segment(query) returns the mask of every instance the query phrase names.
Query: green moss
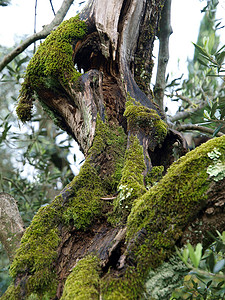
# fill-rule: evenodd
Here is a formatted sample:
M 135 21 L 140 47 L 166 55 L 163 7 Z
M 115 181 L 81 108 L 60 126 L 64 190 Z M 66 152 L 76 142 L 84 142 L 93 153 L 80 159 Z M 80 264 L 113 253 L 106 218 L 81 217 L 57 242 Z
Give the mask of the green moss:
M 68 224 L 73 224 L 76 229 L 80 229 L 84 230 L 88 227 L 96 216 L 100 214 L 102 205 L 102 201 L 100 201 L 100 197 L 104 195 L 104 191 L 101 180 L 96 171 L 93 165 L 87 160 L 82 167 L 79 174 L 74 179 L 70 184 L 74 191 L 74 197 L 69 200 L 68 207 L 64 209 L 63 218 L 67 225 Z
M 94 256 L 87 256 L 79 261 L 73 269 L 71 273 L 68 277 L 65 284 L 61 300 L 76 300 L 99 299 L 99 260 Z
M 110 128 L 106 121 L 105 124 L 98 116 L 94 140 L 92 146 L 89 151 L 89 154 L 79 173 L 70 184 L 74 191 L 74 197 L 70 199 L 68 206 L 64 211 L 63 216 L 64 221 L 68 224 L 72 223 L 77 229 L 85 229 L 90 225 L 94 218 L 101 213 L 103 202 L 100 198 L 107 194 L 115 192 L 115 189 L 121 177 L 122 167 L 124 160 L 125 147 L 126 143 L 125 133 L 118 127 L 114 127 Z M 101 165 L 99 165 L 99 159 L 102 155 L 102 160 L 100 160 Z
M 121 177 L 122 168 L 126 146 L 126 136 L 121 127 L 111 127 L 106 123 L 102 122 L 98 116 L 97 122 L 95 138 L 86 160 L 79 173 L 67 187 L 63 190 L 64 196 L 67 192 L 71 197 L 65 200 L 60 194 L 51 204 L 40 209 L 27 229 L 21 241 L 21 245 L 17 252 L 10 271 L 13 278 L 20 278 L 26 275 L 25 282 L 26 297 L 45 299 L 51 299 L 56 292 L 57 282 L 57 277 L 55 273 L 55 262 L 57 258 L 57 250 L 59 243 L 59 237 L 58 224 L 67 224 L 81 230 L 86 230 L 95 219 L 101 213 L 103 201 L 99 198 L 106 195 L 110 192 L 115 192 L 118 183 Z M 15 288 L 12 287 L 7 293 L 7 295 L 15 295 Z M 22 299 L 19 297 L 9 296 L 9 299 Z M 103 161 L 98 157 L 104 157 Z M 107 168 L 108 174 L 104 173 Z M 107 157 L 104 156 L 107 152 Z
M 149 173 L 147 174 L 145 178 L 146 188 L 148 189 L 157 184 L 157 183 L 161 178 L 162 180 L 164 170 L 164 166 L 153 166 Z
M 35 98 L 34 94 L 38 89 L 46 87 L 47 88 L 55 86 L 56 82 L 60 82 L 62 85 L 66 85 L 71 81 L 76 81 L 82 75 L 74 69 L 72 57 L 73 52 L 71 44 L 74 40 L 83 39 L 86 34 L 86 26 L 85 22 L 79 20 L 79 15 L 61 23 L 55 31 L 53 31 L 39 47 L 37 51 L 31 60 L 27 68 L 25 78 L 21 88 L 19 96 L 20 100 L 16 109 L 18 117 L 24 122 L 30 120 L 32 115 L 32 103 Z
M 124 159 L 127 143 L 127 136 L 124 131 L 122 127 L 115 125 L 109 126 L 107 121 L 103 122 L 98 115 L 96 128 L 94 141 L 92 147 L 90 148 L 89 155 L 90 159 L 94 162 L 95 166 L 99 171 L 101 178 L 104 178 L 104 185 L 109 193 L 114 193 L 120 180 L 124 163 Z M 103 157 L 100 160 L 101 165 L 99 165 L 99 157 Z
M 135 253 L 138 258 L 138 263 L 143 268 L 144 264 L 147 267 L 156 267 L 170 254 L 176 241 L 181 235 L 184 227 L 202 207 L 207 199 L 206 191 L 209 189 L 210 180 L 207 173 L 207 169 L 211 162 L 211 160 L 208 155 L 215 147 L 222 153 L 220 159 L 224 164 L 225 158 L 225 136 L 211 140 L 187 154 L 187 155 L 181 158 L 170 167 L 167 173 L 159 183 L 151 188 L 145 195 L 135 201 L 131 213 L 128 218 L 128 224 L 127 237 L 128 241 L 132 241 L 133 237 L 144 227 L 147 231 L 150 239 L 146 240 L 144 244 L 138 247 Z
M 118 195 L 114 203 L 114 214 L 116 218 L 115 222 L 118 223 L 119 219 L 125 222 L 127 217 L 131 209 L 133 201 L 137 198 L 141 196 L 146 191 L 144 183 L 143 173 L 146 167 L 144 161 L 143 150 L 139 143 L 139 141 L 136 136 L 131 136 L 129 142 L 129 147 L 126 152 L 125 157 L 125 161 L 120 182 L 118 186 Z
M 206 191 L 208 190 L 211 180 L 207 173 L 207 168 L 213 162 L 209 156 L 215 147 L 220 154 L 220 159 L 224 164 L 225 160 L 225 136 L 211 140 L 180 159 L 169 168 L 168 172 L 160 181 L 141 197 L 135 200 L 127 223 L 127 240 L 128 246 L 127 253 L 127 260 L 136 267 L 128 267 L 122 278 L 115 278 L 109 273 L 108 277 L 103 279 L 102 288 L 104 299 L 110 300 L 119 299 L 138 299 L 145 293 L 144 286 L 150 268 L 156 268 L 167 258 L 173 253 L 175 242 L 181 237 L 183 229 L 202 207 L 207 199 Z
M 152 109 L 150 109 L 142 105 L 136 101 L 128 95 L 128 100 L 126 103 L 126 109 L 124 114 L 127 118 L 128 128 L 132 133 L 143 131 L 147 136 L 151 137 L 152 142 L 152 146 L 155 145 L 161 144 L 164 140 L 167 134 L 167 124 L 163 121 L 161 119 L 156 111 Z M 150 143 L 150 148 L 151 148 L 151 144 Z
M 16 255 L 10 268 L 10 275 L 14 278 L 20 274 L 29 273 L 29 277 L 26 283 L 26 291 L 28 295 L 34 292 L 40 293 L 42 296 L 45 291 L 49 291 L 49 286 L 52 286 L 55 293 L 56 285 L 56 277 L 53 264 L 57 256 L 57 249 L 59 242 L 59 235 L 57 227 L 58 211 L 53 204 L 48 206 L 41 208 L 35 216 L 30 226 L 28 227 L 21 240 L 21 247 L 17 250 Z
M 21 298 L 20 290 L 20 286 L 14 286 L 12 283 L 8 288 L 7 290 L 0 299 L 3 300 L 20 300 Z
M 101 284 L 101 290 L 103 295 L 103 299 L 108 300 L 127 300 L 127 299 L 131 300 L 140 299 L 140 295 L 144 293 L 143 292 L 144 279 L 140 273 L 137 273 L 134 267 L 128 267 L 128 268 L 123 276 L 124 277 L 115 277 L 113 278 L 110 276 L 107 277 L 102 279 Z

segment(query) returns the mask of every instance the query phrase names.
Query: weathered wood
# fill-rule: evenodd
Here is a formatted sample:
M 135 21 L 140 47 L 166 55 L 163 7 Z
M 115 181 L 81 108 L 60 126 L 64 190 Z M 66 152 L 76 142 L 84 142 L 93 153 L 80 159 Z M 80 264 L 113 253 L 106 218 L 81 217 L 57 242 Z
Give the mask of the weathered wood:
M 6 193 L 0 193 L 0 240 L 2 243 L 5 249 L 10 260 L 12 261 L 16 251 L 20 244 L 20 240 L 23 234 L 24 230 L 24 224 L 21 217 L 17 206 L 16 201 L 12 196 Z

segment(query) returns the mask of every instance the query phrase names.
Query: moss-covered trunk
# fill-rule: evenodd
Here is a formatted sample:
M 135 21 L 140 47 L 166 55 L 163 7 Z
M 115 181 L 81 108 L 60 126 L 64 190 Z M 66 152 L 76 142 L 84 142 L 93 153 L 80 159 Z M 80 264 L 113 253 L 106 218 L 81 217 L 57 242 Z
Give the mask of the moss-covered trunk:
M 197 242 L 197 237 L 190 229 L 198 219 L 204 219 L 198 240 L 203 238 L 206 231 L 212 227 L 219 229 L 213 220 L 222 215 L 222 210 L 217 204 L 218 197 L 222 194 L 224 183 L 224 168 L 219 167 L 225 163 L 225 137 L 209 141 L 206 146 L 201 147 L 181 158 L 168 169 L 173 162 L 173 143 L 178 144 L 181 154 L 186 153 L 186 146 L 182 136 L 167 126 L 158 107 L 154 104 L 148 83 L 151 76 L 153 43 L 164 1 L 154 1 L 134 0 L 125 1 L 111 0 L 92 0 L 81 14 L 63 23 L 46 40 L 40 47 L 28 66 L 25 80 L 22 86 L 17 112 L 22 121 L 28 121 L 32 116 L 32 105 L 37 98 L 43 107 L 57 124 L 71 134 L 78 142 L 85 155 L 85 161 L 78 176 L 47 206 L 40 209 L 22 238 L 21 243 L 10 269 L 14 282 L 1 299 L 140 299 L 144 291 L 144 284 L 149 269 L 159 266 L 174 250 L 174 245 L 183 243 L 187 239 Z M 215 209 L 213 216 L 207 213 L 209 207 Z M 217 196 L 213 195 L 212 190 L 216 191 Z M 220 227 L 225 224 L 221 220 Z

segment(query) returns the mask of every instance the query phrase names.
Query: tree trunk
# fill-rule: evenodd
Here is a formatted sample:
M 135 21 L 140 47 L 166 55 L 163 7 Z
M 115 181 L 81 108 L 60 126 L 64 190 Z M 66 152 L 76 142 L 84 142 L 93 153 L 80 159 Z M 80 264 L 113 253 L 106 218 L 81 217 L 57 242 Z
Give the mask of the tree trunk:
M 175 244 L 181 245 L 187 238 L 195 242 L 202 241 L 207 230 L 224 229 L 223 207 L 224 203 L 224 185 L 223 170 L 218 167 L 224 160 L 225 137 L 209 141 L 207 145 L 185 155 L 168 169 L 174 160 L 174 147 L 178 148 L 181 155 L 187 153 L 186 144 L 181 135 L 168 127 L 159 108 L 154 104 L 149 85 L 152 69 L 152 49 L 164 1 L 130 0 L 91 0 L 80 16 L 84 23 L 75 18 L 65 22 L 41 45 L 28 67 L 17 110 L 18 115 L 23 121 L 30 120 L 33 101 L 37 98 L 56 123 L 72 135 L 79 144 L 85 155 L 86 160 L 79 173 L 73 180 L 50 205 L 40 209 L 22 238 L 21 245 L 11 266 L 11 273 L 15 282 L 1 299 L 27 299 L 31 294 L 34 299 L 47 297 L 53 299 L 139 299 L 143 295 L 145 282 L 149 269 L 158 266 L 173 253 Z M 193 233 L 190 228 L 195 226 L 199 220 L 203 221 L 198 236 Z M 74 63 L 85 74 L 81 75 L 71 67 Z M 215 221 L 218 217 L 222 218 L 220 224 Z

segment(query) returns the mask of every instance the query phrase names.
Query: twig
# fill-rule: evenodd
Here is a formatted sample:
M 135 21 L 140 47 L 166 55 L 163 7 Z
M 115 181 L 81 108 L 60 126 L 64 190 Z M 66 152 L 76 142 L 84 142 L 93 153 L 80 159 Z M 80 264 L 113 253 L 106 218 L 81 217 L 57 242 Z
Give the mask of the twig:
M 103 198 L 99 198 L 102 200 L 108 201 L 113 200 L 117 198 L 117 196 L 113 196 L 115 197 Z
M 2 179 L 9 182 L 15 186 L 17 190 L 23 197 L 26 201 L 28 203 L 30 203 L 30 201 L 25 195 L 17 184 L 12 180 L 6 177 L 2 177 Z
M 189 118 L 192 114 L 197 112 L 203 108 L 207 106 L 207 104 L 205 103 L 200 104 L 197 108 L 195 108 L 190 109 L 187 111 L 179 112 L 177 113 L 173 116 L 169 117 L 169 121 L 172 122 L 179 121 L 177 120 L 185 119 Z
M 14 49 L 8 54 L 6 55 L 0 63 L 0 73 L 4 68 L 5 66 L 21 53 L 29 46 L 34 42 L 41 39 L 46 37 L 52 30 L 62 22 L 65 16 L 68 11 L 74 0 L 64 0 L 60 9 L 59 9 L 51 23 L 45 26 L 44 27 L 40 32 L 36 33 L 35 33 L 26 39 L 18 46 Z
M 54 15 L 55 17 L 55 12 L 52 2 L 52 0 L 50 0 L 50 4 Z
M 191 106 L 193 106 L 193 101 L 189 98 L 184 96 L 177 93 L 176 92 L 176 96 L 182 100 L 187 103 Z
M 176 130 L 181 131 L 195 130 L 198 131 L 206 133 L 213 134 L 214 132 L 214 130 L 210 128 L 206 127 L 193 124 L 186 124 L 184 125 L 180 125 L 176 126 Z M 219 132 L 215 135 L 218 136 L 222 136 L 225 135 L 221 132 Z
M 36 33 L 36 29 L 37 15 L 37 0 L 35 0 L 35 9 L 34 24 L 34 35 Z M 33 53 L 37 52 L 36 51 L 36 42 L 34 42 L 34 48 Z

